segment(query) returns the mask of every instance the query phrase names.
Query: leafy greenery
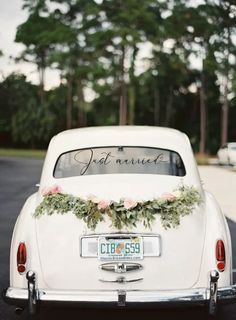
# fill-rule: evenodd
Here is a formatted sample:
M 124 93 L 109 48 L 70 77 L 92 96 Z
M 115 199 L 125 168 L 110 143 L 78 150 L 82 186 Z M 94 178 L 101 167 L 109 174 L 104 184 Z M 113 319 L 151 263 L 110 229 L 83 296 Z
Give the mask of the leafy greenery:
M 119 202 L 111 201 L 106 204 L 105 208 L 99 208 L 99 202 L 95 202 L 92 200 L 86 200 L 70 194 L 65 194 L 60 192 L 56 193 L 49 193 L 45 195 L 43 200 L 36 209 L 34 215 L 37 218 L 45 214 L 49 215 L 58 214 L 63 214 L 72 213 L 78 218 L 83 220 L 89 228 L 94 230 L 99 222 L 104 221 L 105 217 L 109 217 L 113 226 L 119 230 L 123 229 L 125 227 L 131 228 L 136 226 L 138 222 L 142 222 L 145 227 L 150 228 L 157 215 L 161 217 L 160 218 L 162 225 L 165 229 L 178 227 L 181 217 L 191 214 L 195 206 L 201 204 L 201 199 L 198 191 L 193 187 L 181 185 L 173 194 L 168 194 L 166 196 L 147 201 L 137 202 L 131 201 L 132 205 L 133 206 L 127 207 L 125 199 L 121 199 Z
M 209 160 L 208 156 L 201 154 L 195 154 L 195 158 L 198 165 L 209 165 Z

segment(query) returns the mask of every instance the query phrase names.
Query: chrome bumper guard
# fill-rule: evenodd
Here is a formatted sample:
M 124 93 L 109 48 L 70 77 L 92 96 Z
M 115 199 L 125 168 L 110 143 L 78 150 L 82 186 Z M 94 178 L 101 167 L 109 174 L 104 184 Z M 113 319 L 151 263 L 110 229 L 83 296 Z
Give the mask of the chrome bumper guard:
M 236 302 L 236 284 L 228 287 L 217 288 L 217 284 L 218 280 L 216 271 L 212 271 L 210 277 L 210 288 L 200 288 L 184 290 L 170 290 L 160 291 L 138 290 L 126 290 L 121 288 L 121 290 L 88 291 L 50 290 L 42 290 L 35 289 L 35 283 L 31 281 L 34 277 L 28 275 L 28 290 L 10 287 L 3 293 L 3 298 L 7 303 L 23 307 L 28 305 L 30 314 L 36 311 L 35 304 L 46 305 L 69 305 L 74 304 L 79 307 L 87 306 L 102 307 L 106 306 L 115 307 L 152 307 L 172 306 L 176 307 L 180 306 L 209 305 L 209 313 L 214 314 L 216 311 L 216 307 L 217 303 L 222 304 L 232 303 Z

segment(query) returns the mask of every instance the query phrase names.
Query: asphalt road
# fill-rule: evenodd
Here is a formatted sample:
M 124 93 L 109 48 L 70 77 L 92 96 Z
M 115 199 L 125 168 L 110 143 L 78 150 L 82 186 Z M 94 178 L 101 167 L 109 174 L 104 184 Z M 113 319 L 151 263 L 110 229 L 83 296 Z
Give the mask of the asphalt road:
M 11 236 L 16 218 L 27 196 L 36 191 L 35 183 L 38 183 L 43 162 L 40 160 L 11 158 L 0 158 L 0 291 L 7 287 L 9 282 L 9 252 Z M 108 310 L 104 309 L 100 310 L 72 309 L 74 310 L 62 309 L 46 309 L 41 311 L 40 319 L 73 319 L 77 318 L 109 319 L 130 319 L 135 318 L 136 320 L 143 319 L 160 319 L 164 320 L 175 319 L 183 320 L 192 319 L 207 319 L 205 312 L 200 308 L 193 308 L 189 309 L 178 309 L 162 310 L 158 309 L 148 310 L 125 310 L 121 309 L 115 310 Z M 25 312 L 19 316 L 14 315 L 14 307 L 8 306 L 0 299 L 0 320 L 8 320 L 17 319 L 22 320 L 27 318 Z M 216 318 L 219 319 L 231 320 L 236 319 L 236 305 L 224 306 Z M 236 225 L 232 220 L 228 220 L 231 232 L 233 247 L 234 268 L 236 268 Z M 208 179 L 206 170 L 202 175 Z M 215 175 L 213 172 L 214 181 L 219 181 Z M 236 180 L 236 173 L 230 173 L 235 176 L 232 178 Z M 220 170 L 229 170 L 220 168 Z

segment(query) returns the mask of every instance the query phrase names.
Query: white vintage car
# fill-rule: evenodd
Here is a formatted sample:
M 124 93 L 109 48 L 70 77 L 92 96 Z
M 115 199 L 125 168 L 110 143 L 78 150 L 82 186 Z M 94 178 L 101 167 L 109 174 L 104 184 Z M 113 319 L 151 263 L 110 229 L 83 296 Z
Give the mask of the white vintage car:
M 200 178 L 188 138 L 181 132 L 166 128 L 125 126 L 76 129 L 63 132 L 55 136 L 50 143 L 43 169 L 39 190 L 28 198 L 17 220 L 13 234 L 10 257 L 10 286 L 4 293 L 4 297 L 7 302 L 22 308 L 28 307 L 30 314 L 34 314 L 40 306 L 57 304 L 64 305 L 118 307 L 122 308 L 140 306 L 146 307 L 198 305 L 207 307 L 210 314 L 215 314 L 217 304 L 234 302 L 236 297 L 236 287 L 232 283 L 232 256 L 230 235 L 226 220 L 213 196 L 202 189 Z
M 219 149 L 217 153 L 218 160 L 220 165 L 236 165 L 236 142 L 232 142 L 226 144 Z

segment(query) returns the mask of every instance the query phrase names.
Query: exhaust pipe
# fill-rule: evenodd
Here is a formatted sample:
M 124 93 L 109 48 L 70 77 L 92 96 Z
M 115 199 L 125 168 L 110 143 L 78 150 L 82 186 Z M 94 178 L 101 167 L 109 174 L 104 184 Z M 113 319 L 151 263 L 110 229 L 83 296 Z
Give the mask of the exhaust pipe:
M 24 309 L 19 307 L 15 308 L 15 313 L 18 317 L 19 316 L 23 313 Z

